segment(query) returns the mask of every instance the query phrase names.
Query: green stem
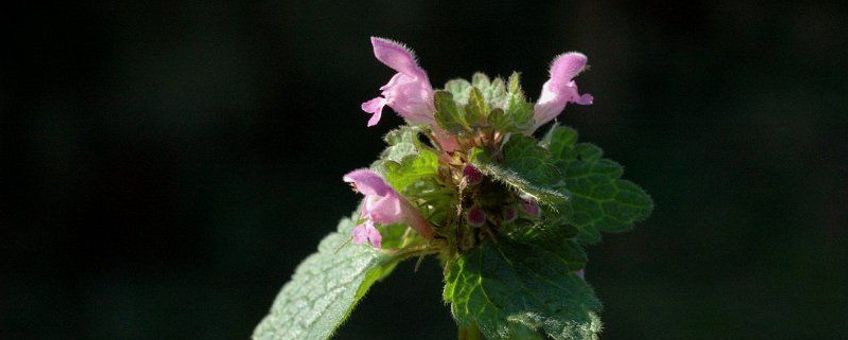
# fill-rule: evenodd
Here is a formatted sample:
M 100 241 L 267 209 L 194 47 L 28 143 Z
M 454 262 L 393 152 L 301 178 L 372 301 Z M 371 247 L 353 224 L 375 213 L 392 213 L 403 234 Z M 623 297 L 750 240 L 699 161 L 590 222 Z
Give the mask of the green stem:
M 466 327 L 460 327 L 458 333 L 458 340 L 483 340 L 484 338 L 476 324 L 471 325 Z

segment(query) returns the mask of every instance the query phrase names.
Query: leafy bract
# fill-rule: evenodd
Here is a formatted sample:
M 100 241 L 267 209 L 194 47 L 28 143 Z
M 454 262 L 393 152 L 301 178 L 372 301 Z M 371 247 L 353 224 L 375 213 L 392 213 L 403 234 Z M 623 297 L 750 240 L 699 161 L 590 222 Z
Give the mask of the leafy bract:
M 454 101 L 453 96 L 451 92 L 439 90 L 434 92 L 434 103 L 436 110 L 433 116 L 440 127 L 449 132 L 456 134 L 468 130 L 469 126 L 466 119 L 464 110 Z
M 526 338 L 528 330 L 543 333 L 555 339 L 595 339 L 601 327 L 597 313 L 602 306 L 587 283 L 572 271 L 585 263 L 585 257 L 570 247 L 557 247 L 558 239 L 547 242 L 523 243 L 502 238 L 495 242 L 488 242 L 448 263 L 445 288 L 443 295 L 445 301 L 451 303 L 452 314 L 461 327 L 477 325 L 488 339 L 505 339 Z
M 464 79 L 459 78 L 448 81 L 445 85 L 444 89 L 452 94 L 454 101 L 459 105 L 463 105 L 463 106 L 467 104 L 472 86 L 468 81 Z
M 554 187 L 558 178 L 558 171 L 550 159 L 548 151 L 538 146 L 532 138 L 515 134 L 503 148 L 503 159 L 501 163 L 496 162 L 482 149 L 473 149 L 470 160 L 473 165 L 495 180 L 501 182 L 542 203 L 552 205 L 562 204 L 568 199 L 565 192 Z
M 385 162 L 386 174 L 386 178 L 390 185 L 398 191 L 403 192 L 411 185 L 420 180 L 436 176 L 438 169 L 438 157 L 434 152 L 427 150 L 423 150 L 415 155 L 410 155 L 404 158 L 400 163 L 394 162 Z
M 549 149 L 555 165 L 563 175 L 564 182 L 560 185 L 567 189 L 571 198 L 568 204 L 570 212 L 565 222 L 578 228 L 580 241 L 592 244 L 601 240 L 600 232 L 618 232 L 630 230 L 636 222 L 642 221 L 650 215 L 653 205 L 650 196 L 634 183 L 620 178 L 623 173 L 622 167 L 614 161 L 602 158 L 602 150 L 596 146 L 586 143 L 577 143 L 577 132 L 572 128 L 554 126 L 541 143 Z
M 420 142 L 419 137 L 420 131 L 416 128 L 403 127 L 388 133 L 386 140 L 390 145 L 383 153 L 383 159 L 376 161 L 373 167 L 384 175 L 388 183 L 408 200 L 419 208 L 419 210 L 431 223 L 442 224 L 451 213 L 455 204 L 455 191 L 440 184 L 438 177 L 439 160 L 437 154 L 429 147 Z
M 469 96 L 468 103 L 465 105 L 466 119 L 472 127 L 478 127 L 484 124 L 484 122 L 488 115 L 490 108 L 482 92 L 474 86 L 471 91 Z
M 533 103 L 528 101 L 520 86 L 520 75 L 515 71 L 507 81 L 499 77 L 492 79 L 483 73 L 478 72 L 473 75 L 471 82 L 463 79 L 454 79 L 447 82 L 443 90 L 437 91 L 434 96 L 434 102 L 436 109 L 435 118 L 440 127 L 451 132 L 458 133 L 464 130 L 485 129 L 490 128 L 503 133 L 515 133 L 529 131 L 534 126 L 533 115 Z
M 340 222 L 337 231 L 326 236 L 319 244 L 318 251 L 305 259 L 297 268 L 291 280 L 285 284 L 273 303 L 270 312 L 254 330 L 253 339 L 325 339 L 330 337 L 336 329 L 348 316 L 356 304 L 376 281 L 389 274 L 396 264 L 395 259 L 385 253 L 370 247 L 349 244 L 351 230 L 355 224 L 349 219 L 345 219 Z
M 533 119 L 534 111 L 533 104 L 527 101 L 523 91 L 520 86 L 520 73 L 514 72 L 509 79 L 508 91 L 503 103 L 504 113 L 507 118 L 508 125 L 505 126 L 506 131 L 513 132 L 528 131 L 535 123 Z
M 388 145 L 388 147 L 381 153 L 381 160 L 388 160 L 400 163 L 408 156 L 418 154 L 420 149 L 422 149 L 422 144 L 418 137 L 422 132 L 419 127 L 409 126 L 401 126 L 400 128 L 390 131 L 384 138 Z

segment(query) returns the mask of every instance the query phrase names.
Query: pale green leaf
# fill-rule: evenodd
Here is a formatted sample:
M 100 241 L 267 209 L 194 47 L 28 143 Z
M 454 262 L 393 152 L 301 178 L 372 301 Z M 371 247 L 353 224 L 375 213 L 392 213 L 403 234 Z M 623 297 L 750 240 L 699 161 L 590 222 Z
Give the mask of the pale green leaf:
M 454 79 L 447 82 L 444 89 L 449 92 L 453 95 L 453 100 L 459 105 L 463 106 L 467 104 L 472 86 L 468 81 L 464 79 L 458 78 L 459 79 Z
M 345 219 L 340 222 L 337 231 L 326 236 L 319 245 L 318 252 L 308 257 L 299 265 L 290 281 L 284 285 L 274 302 L 269 313 L 254 330 L 253 339 L 327 339 L 348 316 L 357 303 L 374 282 L 388 274 L 396 264 L 391 257 L 380 251 L 364 245 L 355 245 L 350 243 L 350 233 L 355 224 L 349 219 Z
M 397 162 L 402 162 L 405 157 L 412 155 L 416 155 L 422 147 L 422 142 L 418 139 L 422 131 L 419 127 L 409 126 L 405 125 L 387 133 L 384 139 L 389 146 L 381 153 L 381 160 L 387 160 Z
M 491 84 L 490 78 L 484 73 L 480 72 L 477 72 L 472 75 L 472 79 L 471 84 L 475 87 L 479 89 L 483 89 L 488 88 Z
M 438 156 L 433 152 L 429 150 L 423 150 L 416 155 L 411 155 L 403 159 L 400 163 L 392 162 L 388 162 L 384 164 L 386 171 L 386 178 L 390 185 L 398 191 L 403 192 L 412 184 L 423 179 L 436 176 L 438 169 Z

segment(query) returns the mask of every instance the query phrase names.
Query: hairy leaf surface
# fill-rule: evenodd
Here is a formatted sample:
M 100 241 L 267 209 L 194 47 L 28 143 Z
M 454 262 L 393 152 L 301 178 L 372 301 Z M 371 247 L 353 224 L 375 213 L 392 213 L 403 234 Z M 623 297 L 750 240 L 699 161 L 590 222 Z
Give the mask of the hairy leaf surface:
M 586 143 L 577 143 L 577 132 L 571 128 L 554 126 L 542 142 L 550 151 L 556 166 L 563 175 L 564 182 L 560 186 L 565 188 L 570 194 L 571 199 L 568 203 L 570 213 L 565 222 L 579 228 L 581 241 L 588 243 L 597 243 L 601 238 L 600 232 L 620 232 L 630 230 L 636 222 L 642 221 L 650 215 L 653 205 L 650 196 L 634 183 L 621 178 L 623 171 L 622 167 L 614 161 L 603 158 L 601 149 L 594 145 Z
M 477 325 L 488 339 L 515 339 L 528 329 L 543 333 L 555 339 L 595 339 L 602 325 L 596 313 L 602 306 L 587 283 L 571 270 L 582 265 L 585 261 L 585 256 L 567 247 L 557 247 L 550 243 L 525 244 L 502 238 L 497 243 L 489 242 L 470 252 L 451 261 L 448 266 L 444 296 L 445 301 L 451 303 L 451 311 L 460 326 Z
M 253 335 L 253 339 L 325 339 L 330 337 L 341 323 L 346 319 L 356 304 L 364 295 L 372 284 L 392 271 L 395 264 L 389 255 L 369 247 L 350 244 L 350 232 L 355 224 L 349 219 L 345 219 L 340 222 L 337 231 L 326 236 L 319 245 L 318 252 L 308 257 L 299 265 L 290 281 L 284 285 L 274 302 L 269 313 L 255 329 Z

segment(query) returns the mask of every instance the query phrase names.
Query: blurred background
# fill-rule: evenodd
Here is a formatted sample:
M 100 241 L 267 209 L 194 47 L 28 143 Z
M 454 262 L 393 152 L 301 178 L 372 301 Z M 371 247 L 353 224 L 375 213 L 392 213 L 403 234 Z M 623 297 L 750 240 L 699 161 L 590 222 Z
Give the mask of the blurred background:
M 434 85 L 480 70 L 496 76 L 522 70 L 526 92 L 537 98 L 549 61 L 562 51 L 579 50 L 590 56 L 591 70 L 578 78 L 581 89 L 596 96 L 592 107 L 569 106 L 561 119 L 626 167 L 625 177 L 643 186 L 655 199 L 655 214 L 631 233 L 607 235 L 603 244 L 591 248 L 587 277 L 604 303 L 605 339 L 779 338 L 792 339 L 848 339 L 848 5 L 839 1 L 779 4 L 736 0 L 732 1 L 565 2 L 389 1 L 372 2 L 290 1 L 225 2 L 195 1 L 86 3 L 61 7 L 30 5 L 2 10 L 3 40 L 0 73 L 0 338 L 172 339 L 242 339 L 248 337 L 300 260 L 314 251 L 319 240 L 356 206 L 358 198 L 340 178 L 346 171 L 369 165 L 384 145 L 380 136 L 403 122 L 388 110 L 379 126 L 369 129 L 359 103 L 373 97 L 394 72 L 374 60 L 368 39 L 372 34 L 397 39 L 414 48 Z M 386 281 L 377 285 L 339 332 L 338 339 L 445 339 L 455 336 L 455 326 L 440 299 L 441 269 L 431 259 L 416 273 L 412 262 L 404 264 Z

